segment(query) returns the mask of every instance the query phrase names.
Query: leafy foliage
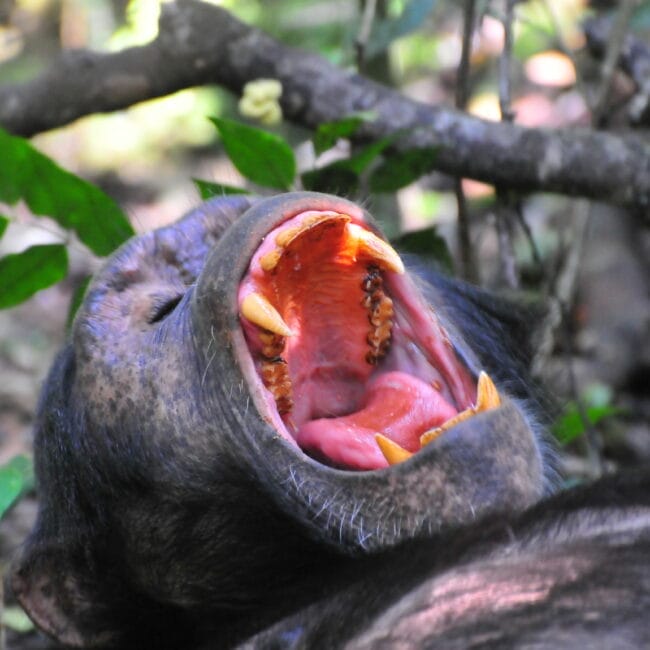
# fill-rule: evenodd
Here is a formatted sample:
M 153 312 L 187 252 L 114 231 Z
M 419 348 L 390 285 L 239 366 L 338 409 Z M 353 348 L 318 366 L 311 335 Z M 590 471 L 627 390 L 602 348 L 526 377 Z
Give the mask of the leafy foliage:
M 369 183 L 371 191 L 380 192 L 393 192 L 412 183 L 424 174 L 431 170 L 436 159 L 438 150 L 434 147 L 429 147 L 398 152 L 386 158 L 371 174 Z
M 134 233 L 133 229 L 116 203 L 95 186 L 64 170 L 34 148 L 24 139 L 12 136 L 0 129 L 0 150 L 3 158 L 2 171 L 0 175 L 0 200 L 12 205 L 23 199 L 34 214 L 53 218 L 64 228 L 75 231 L 81 241 L 100 257 L 108 254 Z
M 353 196 L 359 192 L 365 178 L 371 192 L 393 192 L 415 181 L 432 168 L 438 151 L 432 147 L 388 153 L 387 148 L 400 136 L 399 132 L 357 149 L 352 155 L 304 172 L 296 179 L 296 162 L 290 147 L 281 137 L 261 129 L 221 118 L 211 118 L 221 135 L 225 150 L 238 170 L 255 184 L 282 190 L 300 184 L 307 190 Z M 312 138 L 315 154 L 319 155 L 355 133 L 363 123 L 374 120 L 375 116 L 373 112 L 361 112 L 336 121 L 319 125 Z M 448 271 L 452 269 L 451 256 L 445 242 L 433 228 L 404 236 L 396 244 L 405 250 L 415 252 L 435 261 Z M 193 179 L 202 199 L 236 193 L 247 193 L 243 189 L 199 179 Z
M 393 137 L 386 137 L 370 144 L 348 158 L 336 161 L 328 165 L 302 174 L 302 180 L 305 188 L 313 191 L 353 194 L 358 189 L 361 174 L 371 165 L 388 145 L 393 141 Z
M 262 186 L 280 190 L 289 190 L 296 174 L 296 164 L 295 157 L 291 148 L 281 137 L 263 130 L 245 125 L 229 119 L 213 117 L 211 121 L 216 125 L 222 139 L 223 145 L 229 157 L 239 172 L 255 183 Z
M 374 119 L 375 114 L 369 111 L 367 112 L 357 113 L 348 117 L 319 125 L 312 139 L 316 155 L 319 155 L 336 145 L 337 141 L 343 138 L 347 138 L 354 134 L 363 123 Z

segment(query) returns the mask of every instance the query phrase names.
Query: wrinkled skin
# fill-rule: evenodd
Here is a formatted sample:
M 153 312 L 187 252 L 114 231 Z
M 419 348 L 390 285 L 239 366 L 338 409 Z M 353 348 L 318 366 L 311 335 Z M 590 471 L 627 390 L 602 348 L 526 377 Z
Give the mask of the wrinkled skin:
M 553 478 L 551 455 L 539 432 L 536 404 L 526 382 L 523 344 L 518 356 L 507 349 L 520 338 L 515 317 L 478 293 L 428 272 L 425 285 L 403 275 L 419 306 L 439 322 L 451 364 L 474 383 L 480 370 L 487 370 L 501 395 L 501 405 L 457 424 L 405 462 L 364 472 L 302 450 L 286 433 L 256 370 L 255 352 L 242 324 L 239 288 L 264 237 L 286 220 L 312 209 L 350 215 L 373 233 L 372 219 L 354 204 L 332 196 L 303 193 L 265 199 L 229 198 L 210 201 L 174 225 L 131 240 L 113 256 L 96 277 L 75 320 L 70 339 L 54 365 L 41 400 L 34 446 L 41 505 L 36 527 L 14 566 L 12 586 L 21 603 L 43 631 L 66 644 L 79 647 L 189 647 L 210 635 L 220 649 L 234 645 L 327 596 L 327 591 L 367 583 L 365 563 L 377 561 L 378 580 L 392 583 L 395 576 L 382 577 L 382 555 L 413 539 L 446 539 L 457 529 L 497 515 L 522 511 L 550 491 Z M 315 340 L 341 335 L 333 321 L 316 332 Z M 358 587 L 351 601 L 363 600 L 364 587 Z M 308 294 L 324 283 L 318 275 Z

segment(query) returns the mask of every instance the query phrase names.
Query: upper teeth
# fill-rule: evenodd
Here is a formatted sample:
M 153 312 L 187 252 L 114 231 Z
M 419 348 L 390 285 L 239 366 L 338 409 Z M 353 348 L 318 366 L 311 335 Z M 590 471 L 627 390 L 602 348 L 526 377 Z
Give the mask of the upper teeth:
M 385 241 L 373 233 L 365 229 L 358 225 L 350 223 L 346 226 L 346 231 L 349 238 L 356 241 L 357 245 L 357 256 L 369 258 L 381 267 L 399 274 L 403 274 L 405 270 L 403 263 L 396 251 Z
M 252 292 L 245 296 L 241 303 L 240 307 L 241 313 L 246 319 L 264 329 L 282 336 L 292 336 L 293 332 L 273 305 L 261 294 L 256 292 Z

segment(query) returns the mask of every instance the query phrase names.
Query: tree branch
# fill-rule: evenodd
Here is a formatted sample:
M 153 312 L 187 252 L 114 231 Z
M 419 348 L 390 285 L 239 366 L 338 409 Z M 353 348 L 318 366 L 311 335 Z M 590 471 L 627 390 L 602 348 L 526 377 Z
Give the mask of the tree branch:
M 309 127 L 363 110 L 375 111 L 378 119 L 364 126 L 357 138 L 375 139 L 401 129 L 407 132 L 400 140 L 400 147 L 438 146 L 437 170 L 523 191 L 548 191 L 612 201 L 647 211 L 650 206 L 650 145 L 637 136 L 628 137 L 576 129 L 558 130 L 532 129 L 506 123 L 488 122 L 447 108 L 425 105 L 353 73 L 341 71 L 318 56 L 284 46 L 258 30 L 245 25 L 220 8 L 194 0 L 180 0 L 173 4 L 163 5 L 159 36 L 150 44 L 109 55 L 76 50 L 64 54 L 45 74 L 29 83 L 0 87 L 0 124 L 13 133 L 27 136 L 63 125 L 86 114 L 122 109 L 135 103 L 197 85 L 216 83 L 238 93 L 246 82 L 259 78 L 276 78 L 283 84 L 282 106 L 286 118 Z

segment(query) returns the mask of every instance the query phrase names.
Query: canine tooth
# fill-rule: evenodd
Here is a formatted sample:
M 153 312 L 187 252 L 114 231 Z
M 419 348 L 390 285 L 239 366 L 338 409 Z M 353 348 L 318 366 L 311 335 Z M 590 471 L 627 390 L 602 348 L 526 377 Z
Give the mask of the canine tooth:
M 347 227 L 348 236 L 354 239 L 357 243 L 358 254 L 364 255 L 370 258 L 384 268 L 402 275 L 405 271 L 403 263 L 396 251 L 388 243 L 377 236 L 373 233 L 355 224 L 348 224 Z
M 482 370 L 479 375 L 477 389 L 476 411 L 478 412 L 487 410 L 498 407 L 501 403 L 499 394 L 491 378 Z
M 375 434 L 375 439 L 380 450 L 389 464 L 394 465 L 402 462 L 410 458 L 413 454 L 385 436 L 380 433 Z
M 420 438 L 420 444 L 423 447 L 430 443 L 450 428 L 474 416 L 478 413 L 490 410 L 499 407 L 501 403 L 500 397 L 496 388 L 490 377 L 482 370 L 479 375 L 477 387 L 477 397 L 475 406 L 467 408 L 438 427 L 424 433 Z
M 272 304 L 261 294 L 254 292 L 249 294 L 243 299 L 240 307 L 241 313 L 247 320 L 262 328 L 274 333 L 284 336 L 290 336 L 294 333 L 292 331 Z

